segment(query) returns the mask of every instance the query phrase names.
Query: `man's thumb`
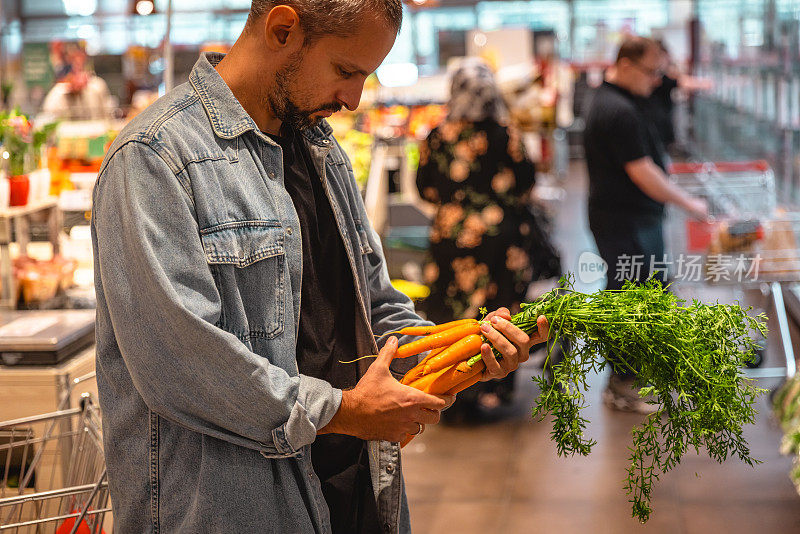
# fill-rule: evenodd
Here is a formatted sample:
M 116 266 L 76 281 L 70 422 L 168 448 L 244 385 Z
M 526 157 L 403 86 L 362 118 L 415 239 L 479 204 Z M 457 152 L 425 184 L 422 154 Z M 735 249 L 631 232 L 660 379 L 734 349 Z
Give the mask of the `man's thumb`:
M 396 353 L 398 345 L 398 341 L 396 337 L 392 336 L 387 339 L 387 340 L 383 347 L 380 351 L 376 360 L 375 359 L 375 364 L 388 369 Z

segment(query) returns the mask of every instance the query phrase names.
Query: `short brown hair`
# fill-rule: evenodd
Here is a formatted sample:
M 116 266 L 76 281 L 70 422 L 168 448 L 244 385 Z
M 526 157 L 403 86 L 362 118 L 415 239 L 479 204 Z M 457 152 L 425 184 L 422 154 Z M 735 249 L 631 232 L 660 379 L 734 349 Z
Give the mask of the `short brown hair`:
M 658 43 L 652 39 L 639 36 L 633 36 L 625 39 L 620 46 L 616 61 L 618 63 L 623 59 L 627 59 L 634 62 L 638 62 L 652 49 L 658 49 Z
M 345 36 L 352 35 L 365 17 L 374 14 L 382 16 L 392 29 L 399 33 L 402 22 L 403 13 L 402 0 L 252 0 L 251 7 L 246 26 L 249 27 L 253 22 L 269 12 L 275 7 L 285 5 L 294 9 L 300 17 L 300 23 L 306 38 L 307 43 L 312 42 L 322 36 L 326 35 Z

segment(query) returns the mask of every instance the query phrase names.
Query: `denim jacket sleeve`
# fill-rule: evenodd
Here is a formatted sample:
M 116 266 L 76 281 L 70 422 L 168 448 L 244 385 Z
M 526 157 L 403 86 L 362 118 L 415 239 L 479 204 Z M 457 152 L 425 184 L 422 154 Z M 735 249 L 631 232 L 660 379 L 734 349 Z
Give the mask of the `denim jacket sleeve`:
M 93 230 L 103 296 L 108 307 L 117 344 L 137 390 L 152 411 L 190 429 L 269 454 L 289 455 L 315 440 L 317 430 L 327 424 L 339 408 L 342 392 L 324 381 L 302 375 L 290 376 L 286 371 L 251 351 L 235 336 L 215 326 L 221 315 L 221 299 L 204 254 L 189 186 L 172 171 L 160 147 L 130 140 L 109 157 L 94 190 Z

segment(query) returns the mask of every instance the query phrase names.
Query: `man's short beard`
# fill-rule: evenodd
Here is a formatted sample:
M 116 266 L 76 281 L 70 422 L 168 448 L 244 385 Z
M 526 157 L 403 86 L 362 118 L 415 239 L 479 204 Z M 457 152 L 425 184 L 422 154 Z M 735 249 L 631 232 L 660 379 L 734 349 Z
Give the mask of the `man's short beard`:
M 335 112 L 342 107 L 334 104 L 326 106 L 320 109 L 308 110 L 301 109 L 293 100 L 289 88 L 295 80 L 296 74 L 304 55 L 302 49 L 291 56 L 288 62 L 276 72 L 274 85 L 268 92 L 266 96 L 267 103 L 276 117 L 282 121 L 283 125 L 301 131 L 314 127 L 322 119 L 311 115 L 316 112 L 329 110 Z

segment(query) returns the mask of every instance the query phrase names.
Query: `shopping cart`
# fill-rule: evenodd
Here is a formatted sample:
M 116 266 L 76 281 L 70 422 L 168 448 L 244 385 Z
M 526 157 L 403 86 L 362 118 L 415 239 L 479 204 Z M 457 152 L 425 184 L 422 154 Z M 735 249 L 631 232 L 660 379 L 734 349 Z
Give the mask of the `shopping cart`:
M 698 221 L 674 206 L 668 206 L 665 238 L 668 256 L 654 266 L 667 273 L 677 294 L 686 289 L 694 299 L 703 293 L 702 285 L 709 290 L 714 300 L 722 300 L 721 295 L 732 294 L 731 302 L 744 302 L 745 291 L 769 301 L 759 303 L 765 309 L 772 307 L 787 365 L 779 368 L 749 369 L 748 375 L 762 377 L 795 375 L 796 367 L 781 283 L 800 281 L 800 213 L 778 208 L 773 171 L 765 161 L 672 165 L 670 180 L 689 193 L 707 200 L 709 207 L 709 221 Z
M 60 534 L 102 533 L 105 514 L 111 510 L 103 451 L 100 412 L 90 394 L 84 393 L 77 408 L 65 408 L 69 401 L 69 395 L 64 395 L 59 411 L 0 423 L 0 533 L 23 534 L 49 532 Z M 94 373 L 73 381 L 73 385 L 91 377 Z

